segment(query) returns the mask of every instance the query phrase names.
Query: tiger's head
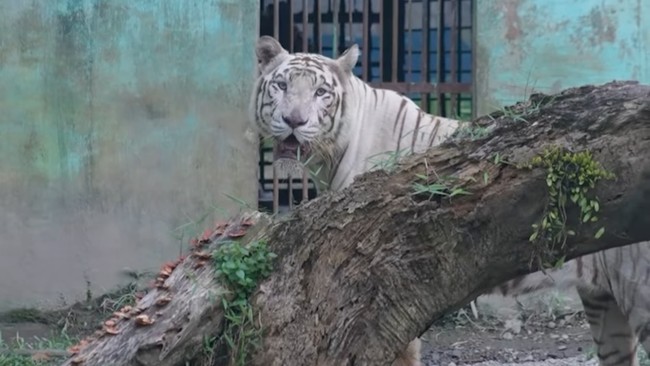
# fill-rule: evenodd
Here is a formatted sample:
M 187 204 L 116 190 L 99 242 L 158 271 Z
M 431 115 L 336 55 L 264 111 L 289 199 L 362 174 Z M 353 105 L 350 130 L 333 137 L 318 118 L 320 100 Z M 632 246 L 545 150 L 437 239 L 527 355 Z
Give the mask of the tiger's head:
M 341 137 L 343 126 L 341 118 L 345 105 L 346 84 L 352 76 L 352 71 L 359 57 L 359 51 L 357 45 L 352 46 L 336 59 L 312 53 L 299 53 L 291 54 L 286 50 L 273 37 L 263 36 L 258 39 L 256 50 L 259 74 L 251 98 L 251 119 L 259 133 L 265 138 L 271 138 L 275 140 L 274 156 L 276 161 L 280 159 L 305 160 L 313 156 L 325 160 L 331 159 Z

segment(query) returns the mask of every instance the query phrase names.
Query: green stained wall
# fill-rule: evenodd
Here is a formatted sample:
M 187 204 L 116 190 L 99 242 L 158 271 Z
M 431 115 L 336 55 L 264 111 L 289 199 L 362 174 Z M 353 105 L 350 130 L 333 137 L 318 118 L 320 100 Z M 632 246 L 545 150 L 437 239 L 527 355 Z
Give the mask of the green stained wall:
M 120 273 L 122 269 L 155 270 L 164 261 L 178 255 L 181 246 L 170 231 L 202 213 L 211 203 L 231 212 L 238 206 L 223 193 L 241 198 L 253 205 L 256 201 L 257 146 L 246 135 L 246 108 L 255 65 L 254 44 L 257 37 L 259 3 L 252 0 L 32 0 L 0 2 L 0 236 L 0 310 L 18 306 L 50 306 L 84 298 L 88 285 L 93 293 L 105 292 L 128 279 Z
M 527 98 L 532 90 L 541 92 L 554 93 L 566 88 L 588 84 L 600 84 L 614 80 L 635 80 L 650 84 L 650 1 L 642 0 L 475 0 L 476 44 L 476 88 L 477 114 L 482 115 L 499 108 Z

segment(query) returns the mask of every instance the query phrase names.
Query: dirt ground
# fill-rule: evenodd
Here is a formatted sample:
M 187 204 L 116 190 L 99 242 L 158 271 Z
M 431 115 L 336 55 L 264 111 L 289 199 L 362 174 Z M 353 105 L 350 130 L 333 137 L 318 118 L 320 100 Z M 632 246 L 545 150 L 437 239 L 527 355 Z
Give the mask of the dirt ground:
M 593 344 L 586 321 L 575 296 L 559 298 L 555 295 L 524 300 L 520 299 L 490 299 L 478 301 L 479 319 L 474 318 L 469 307 L 439 320 L 423 337 L 423 366 L 455 366 L 463 365 L 486 366 L 510 365 L 525 366 L 552 366 L 585 365 L 596 366 L 597 362 L 593 357 Z M 72 342 L 77 337 L 82 337 L 93 332 L 100 323 L 114 310 L 133 300 L 135 288 L 129 288 L 115 294 L 108 295 L 88 303 L 76 304 L 64 310 L 48 313 L 24 310 L 0 317 L 0 331 L 5 344 L 11 344 L 17 333 L 28 342 L 35 336 L 43 338 L 60 336 L 62 329 Z
M 537 365 L 595 365 L 594 360 L 587 362 L 587 358 L 593 355 L 593 343 L 582 312 L 567 315 L 555 320 L 548 315 L 532 316 L 525 321 L 510 320 L 505 323 L 497 319 L 468 321 L 466 315 L 460 315 L 466 320 L 463 325 L 461 319 L 450 319 L 435 325 L 425 335 L 426 345 L 423 349 L 423 363 L 428 366 L 471 365 L 499 365 L 514 364 Z
M 448 366 L 461 365 L 484 366 L 598 366 L 595 349 L 588 324 L 585 319 L 582 306 L 575 290 L 561 292 L 555 291 L 543 292 L 517 298 L 504 298 L 500 296 L 482 296 L 477 301 L 478 319 L 474 318 L 470 306 L 437 322 L 424 336 L 426 342 L 423 349 L 423 366 Z M 644 351 L 639 350 L 640 366 L 650 366 L 650 361 Z

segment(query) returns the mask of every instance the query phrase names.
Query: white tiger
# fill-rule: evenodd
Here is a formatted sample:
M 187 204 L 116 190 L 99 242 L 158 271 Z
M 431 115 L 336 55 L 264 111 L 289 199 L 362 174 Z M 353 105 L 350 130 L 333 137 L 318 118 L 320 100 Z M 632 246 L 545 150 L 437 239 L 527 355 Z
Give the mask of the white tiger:
M 369 170 L 373 163 L 371 157 L 393 151 L 411 150 L 420 151 L 439 143 L 450 133 L 456 130 L 459 121 L 426 114 L 411 100 L 392 91 L 373 88 L 351 73 L 359 57 L 358 46 L 353 46 L 335 60 L 316 54 L 300 53 L 290 54 L 272 37 L 264 36 L 259 39 L 257 52 L 261 74 L 255 83 L 251 105 L 251 119 L 262 136 L 276 139 L 275 158 L 295 161 L 299 153 L 304 162 L 309 155 L 309 165 L 313 171 L 319 171 L 319 182 L 324 182 L 329 190 L 339 190 L 351 184 L 355 176 Z
M 259 71 L 252 93 L 249 112 L 256 130 L 265 138 L 271 138 L 275 140 L 274 159 L 284 166 L 300 166 L 299 161 L 318 172 L 316 180 L 321 189 L 340 190 L 351 184 L 356 176 L 372 168 L 371 156 L 393 151 L 421 152 L 442 142 L 460 126 L 459 121 L 425 113 L 411 100 L 393 91 L 373 88 L 352 73 L 359 56 L 359 49 L 355 44 L 336 59 L 312 53 L 288 53 L 273 37 L 263 36 L 258 41 L 256 49 Z M 550 272 L 550 277 L 538 272 L 508 282 L 492 291 L 506 295 L 514 295 L 553 286 L 555 282 L 578 287 L 598 351 L 601 366 L 637 366 L 635 351 L 639 340 L 649 351 L 650 297 L 650 244 L 644 243 L 607 250 L 567 262 L 562 269 Z M 416 338 L 398 358 L 393 365 L 413 366 L 420 365 L 420 341 Z

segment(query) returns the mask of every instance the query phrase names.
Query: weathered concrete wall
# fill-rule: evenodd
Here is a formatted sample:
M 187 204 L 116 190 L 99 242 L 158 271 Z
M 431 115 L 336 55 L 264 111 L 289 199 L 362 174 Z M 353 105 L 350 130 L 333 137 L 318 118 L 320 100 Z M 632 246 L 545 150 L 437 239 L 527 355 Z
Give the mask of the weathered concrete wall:
M 476 97 L 476 114 L 481 115 L 529 97 L 531 90 L 546 92 L 556 92 L 569 87 L 593 83 L 598 84 L 617 79 L 631 79 L 646 83 L 650 82 L 650 21 L 650 1 L 640 0 L 586 0 L 576 1 L 554 0 L 501 0 L 497 1 L 476 1 Z
M 156 270 L 162 262 L 178 255 L 181 245 L 172 235 L 173 229 L 202 214 L 210 203 L 232 211 L 238 205 L 223 193 L 256 203 L 257 147 L 245 139 L 245 110 L 255 65 L 253 46 L 257 37 L 259 3 L 255 0 L 35 0 L 31 1 L 0 1 L 0 310 L 21 306 L 55 306 L 85 297 L 87 288 L 95 295 L 111 289 L 124 280 L 121 269 Z

